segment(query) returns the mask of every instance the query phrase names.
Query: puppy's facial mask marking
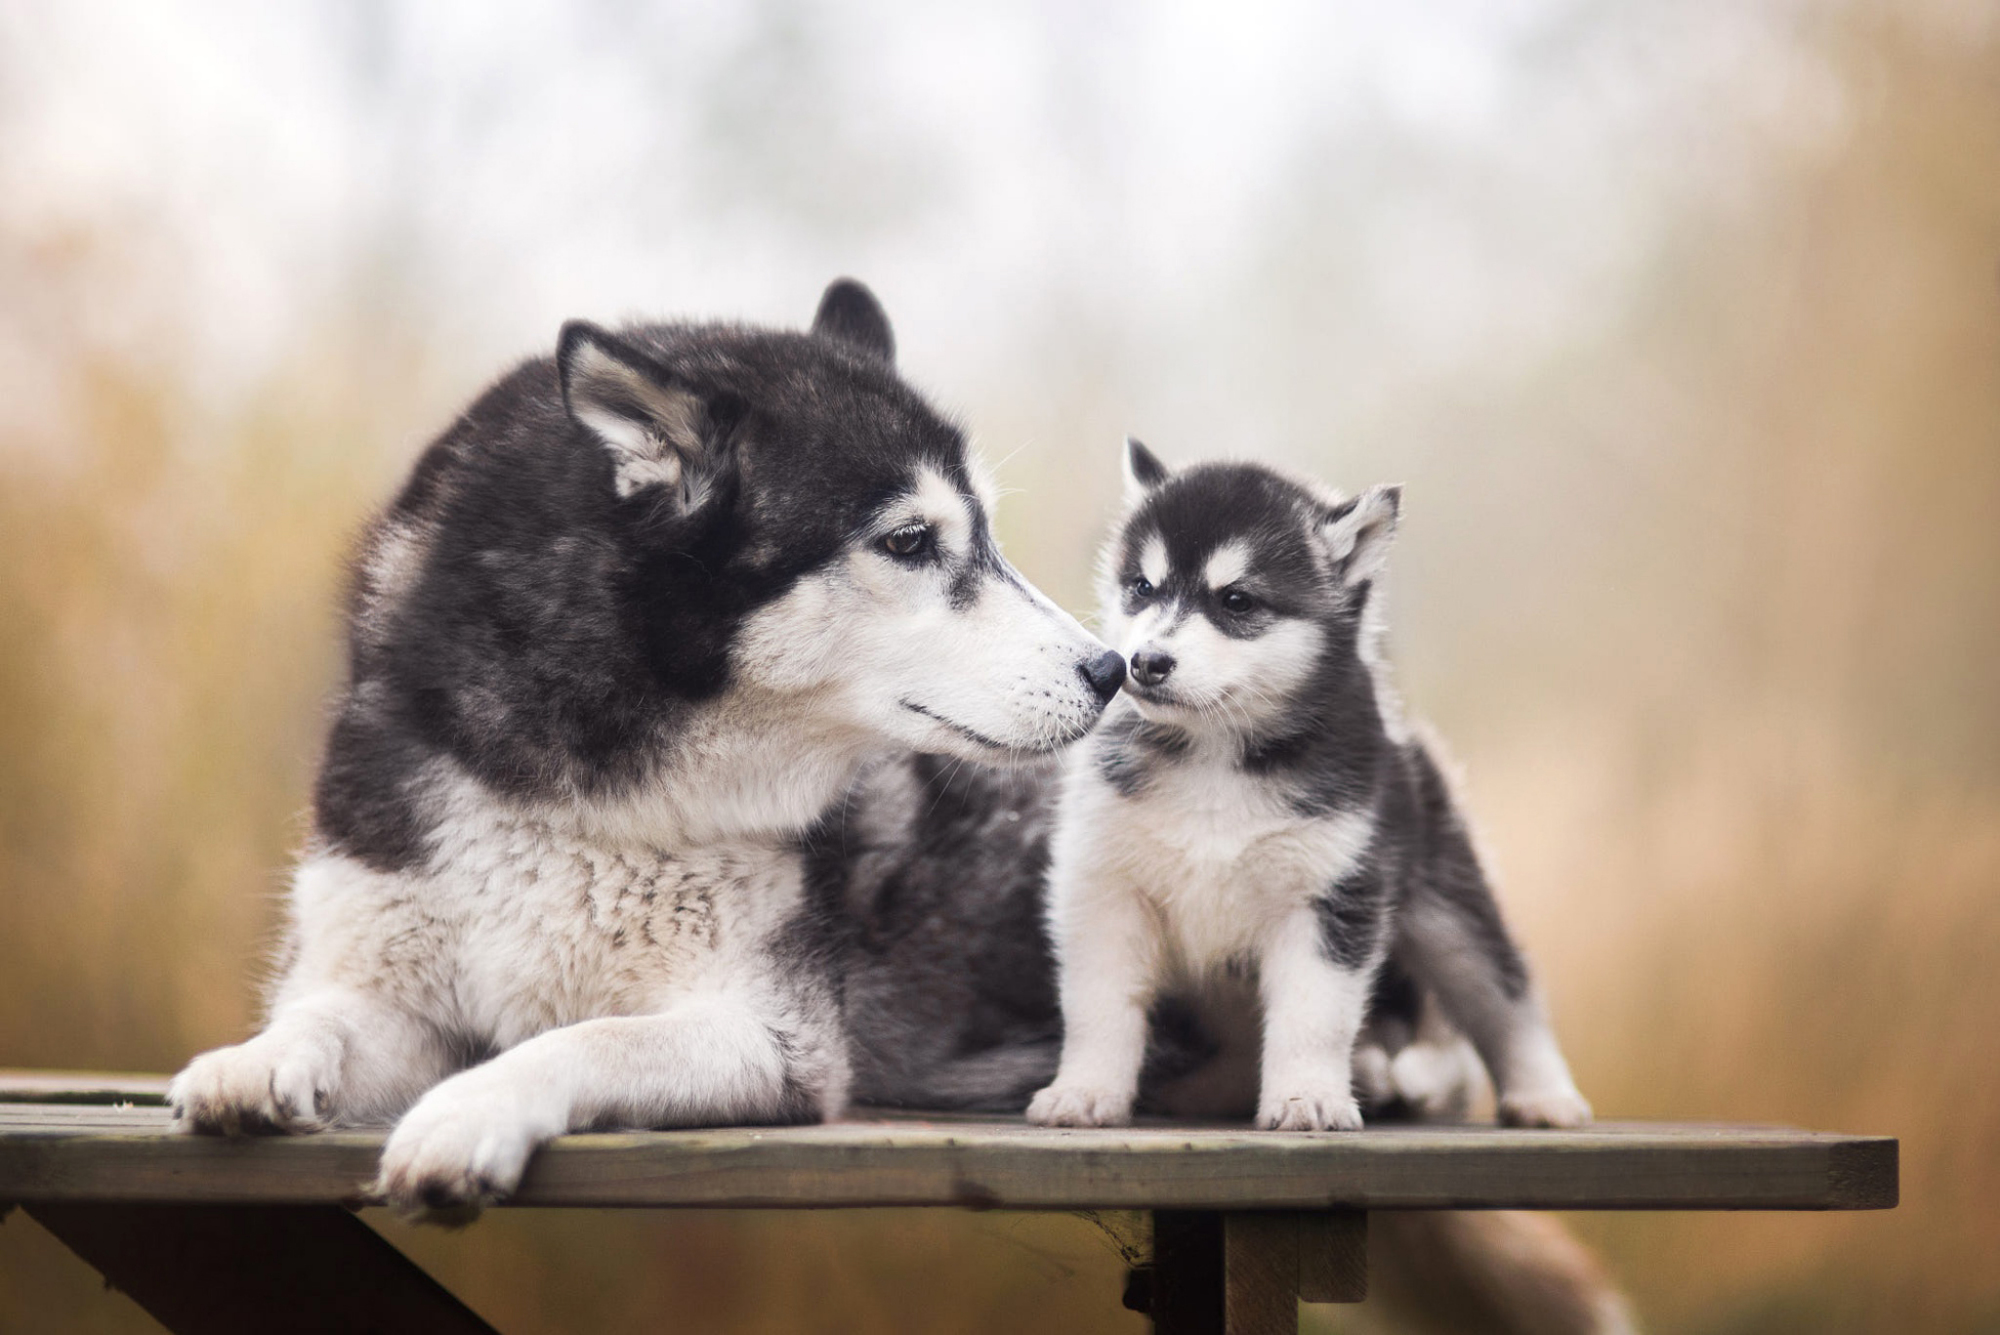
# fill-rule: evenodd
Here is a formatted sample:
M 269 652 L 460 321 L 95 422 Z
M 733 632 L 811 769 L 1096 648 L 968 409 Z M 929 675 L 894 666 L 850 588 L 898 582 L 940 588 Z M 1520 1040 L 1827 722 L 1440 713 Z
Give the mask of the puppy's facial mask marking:
M 1115 645 L 1130 661 L 1146 668 L 1129 679 L 1127 689 L 1143 714 L 1167 723 L 1217 722 L 1227 727 L 1259 727 L 1275 716 L 1311 670 L 1324 640 L 1313 621 L 1281 613 L 1258 569 L 1256 549 L 1247 537 L 1232 537 L 1196 556 L 1189 568 L 1170 559 L 1170 544 L 1157 532 L 1141 537 L 1120 594 L 1119 614 L 1108 617 Z
M 1145 667 L 1129 678 L 1126 689 L 1146 716 L 1187 726 L 1255 729 L 1279 718 L 1327 652 L 1330 630 L 1385 567 L 1399 509 L 1400 488 L 1378 487 L 1344 501 L 1253 467 L 1209 464 L 1174 473 L 1137 442 L 1127 442 L 1124 460 L 1129 510 L 1124 531 L 1113 541 L 1101 586 L 1107 633 L 1128 660 L 1144 659 Z
M 1252 557 L 1251 549 L 1246 540 L 1232 539 L 1218 547 L 1205 561 L 1203 571 L 1203 581 L 1210 593 L 1219 594 L 1249 573 Z

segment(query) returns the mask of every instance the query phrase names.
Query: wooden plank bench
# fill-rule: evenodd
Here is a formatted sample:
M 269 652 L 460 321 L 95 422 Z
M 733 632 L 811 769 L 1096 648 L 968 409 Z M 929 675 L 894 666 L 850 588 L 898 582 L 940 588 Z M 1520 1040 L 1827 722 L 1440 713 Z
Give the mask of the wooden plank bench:
M 1897 1141 L 1777 1128 L 1611 1122 L 1579 1132 L 1516 1131 L 1484 1126 L 1387 1126 L 1356 1133 L 1259 1133 L 1245 1128 L 1161 1123 L 1111 1131 L 1045 1130 L 1014 1121 L 862 1113 L 844 1123 L 786 1128 L 733 1128 L 566 1136 L 539 1151 L 510 1207 L 890 1208 L 1152 1211 L 1155 1257 L 1128 1280 L 1127 1304 L 1150 1312 L 1159 1331 L 1295 1332 L 1298 1301 L 1357 1301 L 1365 1295 L 1367 1211 L 1425 1209 L 1886 1209 L 1897 1204 Z M 172 1330 L 191 1334 L 263 1330 L 488 1331 L 488 1326 L 350 1212 L 361 1205 L 384 1135 L 367 1131 L 233 1140 L 173 1132 L 157 1078 L 0 1073 L 0 1209 L 17 1204 Z

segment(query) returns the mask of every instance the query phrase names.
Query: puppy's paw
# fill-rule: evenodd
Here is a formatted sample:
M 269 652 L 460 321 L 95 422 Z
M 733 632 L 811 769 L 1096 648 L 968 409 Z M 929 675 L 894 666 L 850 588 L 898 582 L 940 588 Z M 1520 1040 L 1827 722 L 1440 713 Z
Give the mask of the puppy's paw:
M 1133 1097 L 1105 1089 L 1076 1085 L 1055 1084 L 1042 1090 L 1031 1100 L 1026 1113 L 1027 1120 L 1038 1125 L 1064 1127 L 1098 1127 L 1130 1125 Z
M 1276 1096 L 1267 1097 L 1261 1101 L 1256 1123 L 1258 1129 L 1285 1131 L 1349 1131 L 1362 1129 L 1363 1121 L 1359 1106 L 1349 1089 L 1341 1086 L 1314 1090 L 1291 1090 Z
M 235 1135 L 274 1132 L 306 1132 L 324 1129 L 331 1119 L 331 1089 L 336 1074 L 317 1050 L 261 1036 L 241 1045 L 214 1050 L 196 1057 L 170 1084 L 167 1098 L 179 1126 L 199 1133 Z
M 1429 1121 L 1462 1121 L 1484 1087 L 1483 1066 L 1468 1042 L 1455 1037 L 1445 1042 L 1421 1040 L 1405 1047 L 1391 1063 L 1391 1075 L 1395 1091 L 1418 1119 Z
M 1352 1060 L 1354 1089 L 1361 1104 L 1372 1111 L 1381 1109 L 1395 1100 L 1398 1095 L 1391 1058 L 1383 1047 L 1370 1041 L 1356 1046 Z
M 542 1139 L 512 1097 L 475 1088 L 456 1090 L 450 1080 L 420 1100 L 398 1124 L 384 1146 L 377 1177 L 369 1189 L 406 1216 L 432 1223 L 459 1224 L 469 1223 L 484 1206 L 506 1198 L 516 1189 L 531 1154 Z
M 1505 1094 L 1498 1100 L 1498 1119 L 1504 1125 L 1523 1128 L 1574 1129 L 1589 1125 L 1593 1115 L 1589 1103 L 1573 1088 L 1542 1092 Z

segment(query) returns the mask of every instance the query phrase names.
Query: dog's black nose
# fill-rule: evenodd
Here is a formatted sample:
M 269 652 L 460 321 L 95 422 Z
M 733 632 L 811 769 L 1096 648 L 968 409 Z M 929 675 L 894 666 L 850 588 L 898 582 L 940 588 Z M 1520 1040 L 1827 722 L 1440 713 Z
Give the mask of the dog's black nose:
M 1079 672 L 1101 701 L 1108 702 L 1118 691 L 1125 677 L 1126 667 L 1123 658 L 1114 651 L 1108 650 L 1088 662 L 1079 665 Z
M 1143 650 L 1133 655 L 1131 662 L 1131 674 L 1134 680 L 1144 686 L 1154 686 L 1165 680 L 1173 671 L 1176 661 L 1172 655 L 1159 651 Z

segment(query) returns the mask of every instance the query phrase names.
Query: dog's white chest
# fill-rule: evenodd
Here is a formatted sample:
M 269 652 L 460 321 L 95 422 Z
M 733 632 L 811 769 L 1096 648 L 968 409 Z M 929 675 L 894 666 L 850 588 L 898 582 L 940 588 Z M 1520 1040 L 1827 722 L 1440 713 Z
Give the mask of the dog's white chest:
M 477 897 L 464 920 L 459 1000 L 472 1026 L 505 1046 L 533 1033 L 591 1016 L 639 1013 L 656 1009 L 675 996 L 697 990 L 758 950 L 794 911 L 802 893 L 798 859 L 784 850 L 751 846 L 709 846 L 670 854 L 642 848 L 609 848 L 551 838 L 542 831 L 496 849 L 490 859 L 469 858 L 449 873 L 461 900 Z
M 483 801 L 466 801 L 441 824 L 429 874 L 377 874 L 335 857 L 303 868 L 295 897 L 305 949 L 404 961 L 395 986 L 411 991 L 407 1004 L 457 1027 L 474 1044 L 506 1047 L 546 1030 L 588 1018 L 653 1012 L 683 996 L 763 973 L 772 939 L 794 919 L 804 896 L 803 871 L 795 850 L 776 842 L 709 843 L 668 850 L 633 842 L 591 838 Z M 375 938 L 371 949 L 352 951 L 352 935 Z

